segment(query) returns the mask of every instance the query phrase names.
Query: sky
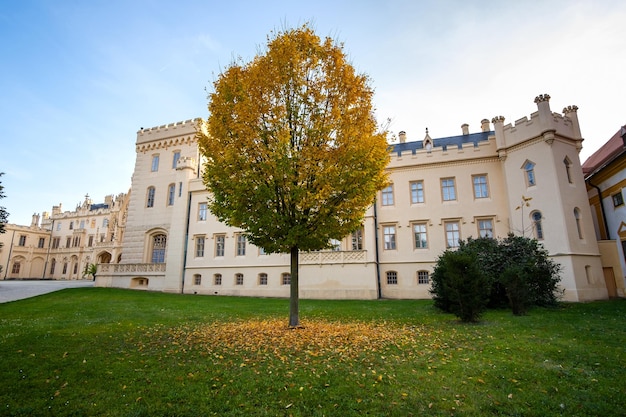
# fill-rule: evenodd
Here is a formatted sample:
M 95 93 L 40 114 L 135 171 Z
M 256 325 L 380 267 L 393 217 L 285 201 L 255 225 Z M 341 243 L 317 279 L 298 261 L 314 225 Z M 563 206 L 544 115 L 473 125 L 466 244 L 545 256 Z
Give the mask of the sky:
M 49 211 L 61 202 L 64 210 L 74 210 L 88 193 L 96 204 L 104 201 L 105 196 L 129 191 L 135 160 L 135 145 L 137 130 L 207 116 L 207 95 L 220 72 L 237 58 L 249 61 L 263 49 L 270 32 L 309 23 L 319 35 L 341 41 L 355 69 L 370 76 L 378 122 L 391 119 L 390 132 L 406 131 L 408 140 L 423 140 L 427 127 L 432 138 L 461 135 L 461 125 L 467 122 L 471 133 L 480 131 L 480 121 L 502 115 L 509 124 L 536 111 L 535 96 L 549 93 L 552 112 L 560 113 L 565 106 L 576 105 L 584 142 L 580 157 L 582 163 L 626 123 L 626 3 L 622 0 L 565 1 L 377 0 L 258 1 L 128 0 L 4 0 L 0 9 L 0 173 L 5 196 L 0 202 L 10 214 L 9 223 L 29 225 L 33 214 Z

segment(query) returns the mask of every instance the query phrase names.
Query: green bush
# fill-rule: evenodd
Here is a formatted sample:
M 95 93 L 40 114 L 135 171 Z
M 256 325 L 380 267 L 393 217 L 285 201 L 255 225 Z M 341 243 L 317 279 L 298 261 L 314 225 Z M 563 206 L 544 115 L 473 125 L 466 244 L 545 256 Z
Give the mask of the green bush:
M 461 242 L 459 248 L 455 252 L 447 251 L 439 257 L 433 276 L 432 292 L 436 307 L 444 311 L 454 313 L 456 298 L 450 287 L 455 285 L 460 288 L 457 279 L 449 276 L 457 271 L 449 265 L 451 253 L 467 256 L 479 272 L 480 276 L 466 275 L 467 279 L 477 280 L 476 285 L 485 285 L 488 293 L 487 308 L 500 308 L 508 305 L 516 315 L 525 314 L 530 306 L 553 306 L 557 304 L 560 294 L 558 290 L 560 266 L 550 259 L 547 252 L 537 240 L 510 234 L 507 238 L 499 240 L 488 238 L 469 239 Z M 476 291 L 469 283 L 463 283 L 465 291 Z
M 477 321 L 486 308 L 489 297 L 490 283 L 488 275 L 483 272 L 471 254 L 460 251 L 448 251 L 442 255 L 433 275 L 433 288 L 438 288 L 439 292 L 435 294 L 434 301 L 436 306 L 454 314 L 464 322 L 473 322 Z

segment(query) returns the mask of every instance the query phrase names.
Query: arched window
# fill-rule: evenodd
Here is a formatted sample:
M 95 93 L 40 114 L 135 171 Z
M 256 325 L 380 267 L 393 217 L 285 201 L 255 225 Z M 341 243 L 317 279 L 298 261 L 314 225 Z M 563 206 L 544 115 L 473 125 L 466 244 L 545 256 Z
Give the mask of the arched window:
M 168 206 L 172 206 L 174 204 L 175 192 L 175 188 L 176 188 L 175 184 L 170 184 L 168 187 L 168 195 L 167 204 Z
M 155 188 L 151 186 L 152 187 L 148 187 L 147 192 L 146 207 L 149 208 L 153 207 L 154 206 L 155 196 Z
M 536 240 L 543 240 L 544 236 L 542 225 L 542 216 L 541 212 L 537 211 L 533 211 L 535 212 L 532 212 L 531 216 L 533 223 L 535 235 Z
M 565 167 L 566 175 L 566 177 L 568 181 L 570 184 L 574 182 L 573 181 L 571 175 L 571 164 L 572 164 L 569 158 L 567 157 L 566 156 L 563 162 Z
M 167 239 L 165 234 L 158 234 L 152 237 L 151 263 L 165 263 L 165 255 Z
M 575 208 L 574 209 L 574 215 L 577 231 L 579 239 L 583 239 L 581 223 L 581 218 L 580 211 L 577 207 Z
M 536 180 L 534 170 L 535 165 L 534 163 L 530 161 L 526 161 L 524 165 L 523 166 L 524 172 L 525 170 L 526 183 L 528 187 L 537 185 L 536 184 Z

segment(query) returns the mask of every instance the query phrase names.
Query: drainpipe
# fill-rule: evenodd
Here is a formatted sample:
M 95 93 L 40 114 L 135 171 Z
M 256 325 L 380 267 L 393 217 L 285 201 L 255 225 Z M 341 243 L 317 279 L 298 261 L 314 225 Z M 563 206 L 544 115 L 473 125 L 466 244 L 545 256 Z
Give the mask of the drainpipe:
M 603 198 L 601 189 L 597 186 L 592 183 L 590 177 L 587 181 L 588 184 L 596 189 L 598 193 L 601 211 L 604 225 L 605 232 L 608 240 L 611 240 L 610 232 L 603 203 Z
M 190 215 L 192 195 L 191 191 L 189 191 L 188 194 L 187 210 L 186 217 L 186 225 L 184 246 L 183 261 L 182 269 L 181 274 L 181 294 L 184 294 L 185 276 L 187 256 L 188 246 L 189 227 L 190 219 Z
M 381 277 L 380 265 L 379 242 L 378 229 L 377 206 L 377 200 L 375 199 L 373 204 L 374 216 L 374 223 L 375 245 L 375 261 L 376 265 L 377 285 L 377 298 L 382 300 Z
M 7 265 L 5 269 L 4 280 L 6 280 L 11 260 L 11 255 L 13 246 L 15 231 L 14 229 L 13 232 L 9 250 L 7 262 Z

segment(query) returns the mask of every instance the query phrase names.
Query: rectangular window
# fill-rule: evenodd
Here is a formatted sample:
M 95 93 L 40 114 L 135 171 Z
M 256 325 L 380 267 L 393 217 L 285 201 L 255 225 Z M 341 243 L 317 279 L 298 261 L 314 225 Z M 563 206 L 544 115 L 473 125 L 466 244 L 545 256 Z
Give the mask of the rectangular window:
M 94 236 L 92 235 L 90 235 L 88 239 L 88 247 L 92 247 L 93 245 L 94 240 Z
M 384 206 L 390 206 L 394 204 L 393 185 L 389 185 L 381 191 L 381 197 L 382 195 L 381 204 Z
M 290 285 L 291 281 L 291 274 L 289 273 L 283 273 L 282 276 L 282 285 Z
M 197 274 L 195 275 L 194 276 L 194 285 L 198 286 L 201 285 L 201 275 Z
M 90 223 L 90 228 L 93 228 L 91 229 L 95 228 L 96 224 L 96 219 L 92 219 Z
M 39 238 L 38 244 L 38 248 L 44 248 L 45 242 L 45 238 Z
M 109 221 L 106 217 L 104 220 L 103 218 L 102 226 L 103 228 L 107 228 L 109 223 Z
M 239 273 L 235 275 L 235 285 L 243 285 L 244 283 L 244 278 L 243 274 Z
M 492 238 L 494 237 L 493 228 L 493 223 L 492 219 L 478 219 L 477 224 L 478 222 L 478 232 L 480 237 L 487 237 Z
M 71 230 L 73 230 L 74 222 L 72 221 L 70 221 L 69 228 Z
M 152 158 L 151 170 L 152 172 L 156 172 L 158 171 L 159 163 L 159 155 L 153 155 Z
M 383 234 L 384 250 L 396 250 L 396 229 L 394 225 L 389 225 L 387 226 L 383 226 Z
M 389 271 L 386 273 L 387 283 L 389 285 L 394 285 L 398 284 L 397 276 L 397 272 L 393 271 Z
M 364 249 L 363 248 L 363 230 L 362 228 L 357 230 L 351 234 L 351 247 L 353 251 L 360 250 Z
M 536 181 L 535 177 L 534 168 L 535 164 L 533 162 L 527 161 L 526 162 L 523 167 L 524 170 L 526 175 L 526 182 L 528 187 L 536 185 Z
M 195 256 L 198 257 L 204 257 L 205 236 L 197 236 L 195 240 Z
M 175 184 L 170 184 L 168 187 L 168 195 L 167 204 L 168 206 L 172 206 L 174 204 L 175 192 Z
M 147 191 L 147 196 L 146 207 L 151 208 L 154 206 L 155 196 L 155 188 L 153 187 L 149 187 Z
M 456 195 L 454 178 L 445 178 L 441 179 L 441 183 L 442 197 L 443 201 L 452 201 L 456 200 Z
M 66 240 L 66 246 L 64 247 L 69 248 L 71 247 L 71 237 L 67 237 Z
M 411 197 L 411 203 L 413 204 L 424 203 L 424 188 L 423 181 L 419 180 L 421 181 L 414 181 L 410 183 Z
M 426 223 L 418 223 L 413 225 L 414 243 L 414 247 L 417 249 L 424 249 L 428 247 L 427 232 L 427 227 Z
M 80 228 L 81 230 L 85 228 L 85 220 L 81 220 L 80 223 Z
M 182 195 L 183 182 L 179 182 L 179 189 L 178 196 L 181 197 Z
M 207 203 L 205 202 L 201 202 L 203 203 L 199 203 L 198 208 L 198 221 L 206 221 L 207 219 Z
M 58 237 L 54 237 L 52 241 L 52 249 L 58 249 L 60 245 L 60 238 Z
M 218 257 L 223 257 L 224 255 L 225 241 L 225 235 L 216 235 L 215 238 L 215 256 Z
M 487 179 L 487 175 L 474 175 L 473 178 L 474 196 L 476 199 L 481 198 L 488 198 L 489 196 L 488 192 Z
M 180 152 L 181 151 L 176 151 L 173 153 L 173 157 L 172 168 L 175 169 L 177 168 L 177 165 L 181 155 Z
M 220 274 L 215 274 L 214 277 L 214 285 L 221 285 L 222 283 L 222 275 Z
M 61 222 L 60 221 L 57 225 L 57 231 L 60 231 L 62 226 Z
M 245 256 L 246 250 L 246 239 L 245 235 L 241 234 L 237 234 L 236 245 L 237 245 L 236 250 L 237 256 Z
M 427 271 L 418 271 L 418 284 L 429 284 L 429 272 Z
M 80 245 L 80 238 L 79 236 L 75 236 L 73 240 L 73 247 L 79 247 Z
M 624 203 L 623 195 L 621 191 L 619 193 L 612 195 L 612 200 L 615 208 L 616 207 L 623 205 Z
M 267 285 L 268 281 L 268 277 L 267 274 L 263 273 L 259 274 L 259 285 Z
M 21 247 L 25 246 L 26 242 L 26 236 L 24 235 L 20 235 L 19 237 L 19 241 L 18 246 L 22 246 Z
M 455 248 L 459 247 L 460 236 L 459 221 L 452 221 L 450 222 L 445 222 L 446 240 L 447 248 Z
M 11 273 L 14 274 L 19 274 L 21 265 L 20 262 L 17 261 L 13 263 Z

